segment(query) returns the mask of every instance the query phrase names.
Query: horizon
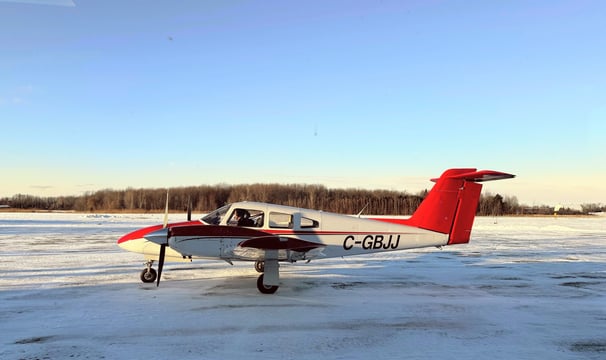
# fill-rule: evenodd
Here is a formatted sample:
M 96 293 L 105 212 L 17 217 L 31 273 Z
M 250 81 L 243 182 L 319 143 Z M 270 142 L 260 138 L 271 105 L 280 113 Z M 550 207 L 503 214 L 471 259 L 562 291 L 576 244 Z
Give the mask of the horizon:
M 0 198 L 20 194 L 45 197 L 72 196 L 103 189 L 187 187 L 203 184 L 302 183 L 337 188 L 385 189 L 415 193 L 432 187 L 430 180 L 449 168 L 468 167 L 515 173 L 516 179 L 485 184 L 483 192 L 517 197 L 519 204 L 576 206 L 589 203 L 606 203 L 606 152 L 603 145 L 606 132 L 606 30 L 602 17 L 606 4 L 599 1 L 549 1 L 498 3 L 489 2 L 311 1 L 304 3 L 226 1 L 218 3 L 81 2 L 68 0 L 0 1 L 0 26 L 2 83 L 0 87 L 0 116 L 3 120 L 3 139 L 0 143 Z
M 432 181 L 432 186 L 412 192 L 406 189 L 399 190 L 393 189 L 349 187 L 351 188 L 337 187 L 331 187 L 320 184 L 302 183 L 251 183 L 229 184 L 225 183 L 213 184 L 189 185 L 166 187 L 150 187 L 146 188 L 132 187 L 116 189 L 112 188 L 107 188 L 84 192 L 77 194 L 67 195 L 63 194 L 47 196 L 34 195 L 21 193 L 8 196 L 0 197 L 9 200 L 16 196 L 30 196 L 42 198 L 81 197 L 105 191 L 114 192 L 133 190 L 153 191 L 158 190 L 171 190 L 187 188 L 192 188 L 208 186 L 209 187 L 231 187 L 261 185 L 296 186 L 323 186 L 329 190 L 351 190 L 355 191 L 359 190 L 376 191 L 391 191 L 411 195 L 419 195 L 426 191 L 430 191 L 434 183 Z M 481 194 L 484 196 L 492 196 L 499 195 L 503 197 L 504 201 L 513 200 L 517 201 L 518 206 L 535 207 L 544 207 L 566 208 L 574 210 L 580 210 L 582 205 L 604 205 L 603 203 L 595 202 L 590 202 L 566 205 L 561 203 L 553 204 L 541 203 L 543 204 L 529 204 L 519 201 L 518 197 L 514 195 L 508 194 L 495 193 L 487 191 L 483 188 Z M 0 208 L 10 206 L 0 203 Z M 481 185 L 485 186 L 486 182 Z

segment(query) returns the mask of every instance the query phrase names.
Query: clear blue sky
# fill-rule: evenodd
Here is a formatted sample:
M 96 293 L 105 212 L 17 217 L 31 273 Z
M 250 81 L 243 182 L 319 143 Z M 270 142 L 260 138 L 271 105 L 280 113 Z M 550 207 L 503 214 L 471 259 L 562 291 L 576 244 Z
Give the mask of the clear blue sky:
M 473 167 L 513 172 L 518 178 L 486 184 L 487 191 L 517 197 L 521 204 L 576 205 L 589 202 L 606 202 L 606 1 L 238 1 L 101 1 L 37 0 L 9 2 L 0 0 L 0 197 L 19 193 L 46 196 L 78 194 L 105 188 L 113 189 L 266 182 L 323 184 L 330 187 L 391 189 L 415 192 L 432 186 L 428 179 L 451 167 Z

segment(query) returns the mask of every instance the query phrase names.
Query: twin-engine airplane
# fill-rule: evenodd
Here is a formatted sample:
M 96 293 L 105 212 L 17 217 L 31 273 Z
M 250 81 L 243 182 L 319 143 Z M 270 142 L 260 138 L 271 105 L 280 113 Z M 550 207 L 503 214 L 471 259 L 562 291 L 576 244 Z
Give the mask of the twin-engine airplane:
M 160 282 L 164 261 L 189 261 L 193 258 L 224 260 L 230 264 L 234 261 L 250 261 L 255 263 L 255 269 L 262 274 L 258 277 L 257 286 L 261 293 L 274 294 L 279 286 L 279 262 L 289 262 L 383 252 L 417 248 L 468 243 L 482 186 L 480 182 L 510 178 L 516 175 L 488 170 L 479 171 L 467 168 L 446 170 L 438 179 L 431 180 L 437 182 L 412 216 L 407 219 L 382 217 L 378 218 L 364 218 L 306 209 L 255 202 L 239 202 L 226 205 L 204 216 L 201 220 L 170 224 L 158 225 L 140 229 L 125 235 L 118 240 L 118 245 L 126 250 L 144 254 L 147 260 L 146 267 L 141 274 L 142 282 Z M 158 261 L 158 273 L 152 268 L 154 261 Z

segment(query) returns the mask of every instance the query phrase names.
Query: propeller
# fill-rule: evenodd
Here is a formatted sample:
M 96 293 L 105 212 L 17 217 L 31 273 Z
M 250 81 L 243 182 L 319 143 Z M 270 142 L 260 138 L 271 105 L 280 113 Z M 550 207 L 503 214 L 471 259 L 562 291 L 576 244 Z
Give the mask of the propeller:
M 158 264 L 157 281 L 157 287 L 159 287 L 161 276 L 165 258 L 166 251 L 166 247 L 168 244 L 169 233 L 169 229 L 167 229 L 168 221 L 168 216 L 169 196 L 169 192 L 167 189 L 167 193 L 165 210 L 163 226 L 163 229 L 166 229 L 166 240 L 160 244 L 159 260 Z
M 148 234 L 145 238 L 150 241 L 160 245 L 160 249 L 158 262 L 157 281 L 157 288 L 160 282 L 166 254 L 166 248 L 168 245 L 168 240 L 171 234 L 171 230 L 168 226 L 169 195 L 169 191 L 167 190 L 166 204 L 165 209 L 163 225 L 162 229 L 152 233 Z M 187 220 L 191 222 L 191 197 L 188 198 L 187 213 Z

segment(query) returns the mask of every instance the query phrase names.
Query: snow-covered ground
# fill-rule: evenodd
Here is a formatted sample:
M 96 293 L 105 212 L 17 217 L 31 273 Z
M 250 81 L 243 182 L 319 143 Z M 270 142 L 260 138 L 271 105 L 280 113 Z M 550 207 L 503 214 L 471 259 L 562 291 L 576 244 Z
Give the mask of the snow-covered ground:
M 393 359 L 411 358 L 470 359 L 606 359 L 606 217 L 582 218 L 476 218 L 471 244 L 450 247 L 318 261 L 281 266 L 281 287 L 275 295 L 260 295 L 255 286 L 257 274 L 250 263 L 230 265 L 223 262 L 196 261 L 191 264 L 167 264 L 160 288 L 138 281 L 144 260 L 138 255 L 122 251 L 116 244 L 118 236 L 142 226 L 162 222 L 160 215 L 14 214 L 0 212 L 0 359 L 118 358 L 159 359 Z M 182 216 L 171 216 L 171 220 L 182 220 Z

